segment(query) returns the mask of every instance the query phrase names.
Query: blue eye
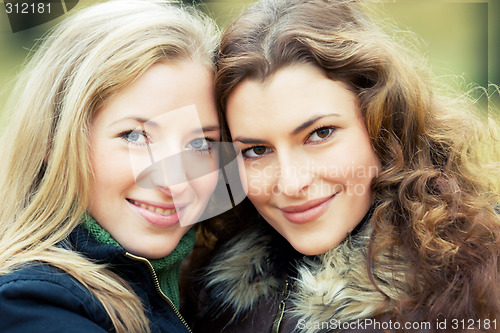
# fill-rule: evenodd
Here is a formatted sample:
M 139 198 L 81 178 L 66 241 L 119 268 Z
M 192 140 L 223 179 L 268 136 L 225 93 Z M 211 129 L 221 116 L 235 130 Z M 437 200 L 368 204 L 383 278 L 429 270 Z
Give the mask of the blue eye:
M 191 150 L 194 150 L 202 153 L 211 151 L 211 142 L 214 140 L 207 138 L 196 138 L 188 143 L 186 147 L 187 148 Z
M 123 139 L 128 143 L 141 146 L 149 144 L 150 142 L 148 135 L 144 131 L 134 130 L 129 130 L 120 134 L 119 137 Z
M 252 159 L 256 159 L 261 157 L 271 152 L 271 149 L 263 146 L 256 146 L 254 147 L 253 147 L 243 150 L 243 155 L 245 158 Z
M 306 141 L 306 143 L 316 143 L 321 142 L 327 139 L 334 133 L 335 129 L 335 127 L 334 127 L 328 126 L 330 127 L 323 127 L 316 130 L 312 132 L 309 136 Z

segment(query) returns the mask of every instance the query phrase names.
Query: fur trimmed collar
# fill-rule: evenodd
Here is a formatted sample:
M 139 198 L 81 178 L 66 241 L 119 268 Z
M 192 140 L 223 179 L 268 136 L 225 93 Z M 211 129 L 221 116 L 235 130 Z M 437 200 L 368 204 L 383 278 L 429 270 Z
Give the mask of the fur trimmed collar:
M 297 261 L 293 250 L 283 248 L 290 244 L 271 228 L 264 225 L 260 225 L 243 233 L 229 242 L 219 253 L 208 267 L 205 278 L 207 289 L 212 300 L 211 309 L 218 312 L 230 309 L 235 317 L 257 306 L 259 299 L 274 297 L 282 291 L 283 281 L 290 278 L 290 270 L 281 263 L 285 261 L 294 266 L 294 273 L 291 278 L 293 289 L 289 300 L 292 305 L 288 313 L 298 320 L 309 322 L 326 322 L 333 319 L 345 322 L 373 317 L 390 311 L 394 301 L 404 295 L 405 286 L 404 279 L 404 262 L 384 255 L 377 261 L 373 277 L 383 294 L 372 285 L 366 267 L 367 246 L 371 230 L 367 225 L 353 236 L 349 236 L 343 243 L 323 255 L 315 256 L 301 256 Z

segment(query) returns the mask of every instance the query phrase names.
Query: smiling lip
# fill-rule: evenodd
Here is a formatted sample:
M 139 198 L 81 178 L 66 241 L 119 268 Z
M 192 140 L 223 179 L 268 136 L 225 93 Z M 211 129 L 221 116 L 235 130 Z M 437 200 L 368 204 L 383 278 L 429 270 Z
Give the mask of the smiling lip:
M 315 220 L 323 214 L 328 208 L 330 203 L 336 194 L 327 197 L 311 200 L 303 204 L 291 206 L 287 206 L 280 209 L 284 217 L 290 221 L 290 222 L 300 224 L 309 222 Z
M 157 226 L 167 227 L 172 226 L 178 223 L 181 216 L 186 205 L 179 205 L 160 203 L 156 203 L 131 199 L 127 199 L 126 201 L 131 207 L 134 211 L 150 223 Z

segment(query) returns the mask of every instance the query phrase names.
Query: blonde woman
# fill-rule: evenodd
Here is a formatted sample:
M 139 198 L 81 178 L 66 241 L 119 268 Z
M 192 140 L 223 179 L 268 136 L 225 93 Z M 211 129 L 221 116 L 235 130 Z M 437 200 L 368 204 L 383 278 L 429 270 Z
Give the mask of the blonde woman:
M 85 9 L 64 21 L 42 43 L 20 77 L 15 97 L 7 110 L 13 114 L 3 137 L 0 189 L 0 321 L 3 332 L 183 332 L 191 331 L 178 311 L 179 295 L 177 283 L 180 263 L 193 246 L 195 239 L 191 224 L 197 221 L 208 201 L 216 182 L 208 170 L 196 170 L 195 176 L 173 181 L 170 172 L 166 177 L 148 176 L 157 161 L 167 168 L 172 165 L 176 173 L 186 173 L 167 159 L 175 155 L 215 168 L 210 143 L 219 139 L 219 125 L 213 97 L 213 56 L 217 39 L 216 29 L 212 21 L 191 9 L 159 1 L 122 1 L 105 2 Z

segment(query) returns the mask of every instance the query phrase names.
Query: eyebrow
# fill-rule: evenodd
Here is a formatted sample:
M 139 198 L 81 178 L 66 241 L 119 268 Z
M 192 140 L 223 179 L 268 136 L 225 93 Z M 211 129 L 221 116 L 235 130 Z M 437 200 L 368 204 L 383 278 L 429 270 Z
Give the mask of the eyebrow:
M 318 121 L 324 118 L 329 117 L 340 117 L 340 114 L 334 113 L 330 114 L 313 116 L 311 118 L 300 125 L 291 132 L 292 137 L 293 136 L 298 134 Z M 233 141 L 237 141 L 244 144 L 264 144 L 269 143 L 265 140 L 264 140 L 253 138 L 247 138 L 239 136 L 239 137 L 234 138 Z
M 332 114 L 323 115 L 315 116 L 311 117 L 311 118 L 299 126 L 294 130 L 292 131 L 292 135 L 296 135 L 305 129 L 309 127 L 318 121 L 326 117 L 334 116 L 339 117 L 340 115 L 341 114 L 334 113 Z
M 149 119 L 138 116 L 129 116 L 116 120 L 109 124 L 109 126 L 115 125 L 117 123 L 127 120 L 132 120 L 137 122 L 141 124 L 148 123 L 148 125 L 150 125 L 154 127 L 159 127 L 159 125 Z
M 203 127 L 200 129 L 194 129 L 194 130 L 190 132 L 194 134 L 196 133 L 209 132 L 213 132 L 217 131 L 218 132 L 220 131 L 220 127 L 217 125 L 212 125 L 210 126 Z
M 149 119 L 138 116 L 127 116 L 129 117 L 122 118 L 111 123 L 109 126 L 111 126 L 117 123 L 127 120 L 132 120 L 137 122 L 141 124 L 143 124 L 147 123 L 147 125 L 151 125 L 153 127 L 160 127 L 156 122 L 152 121 Z M 203 127 L 200 129 L 195 129 L 191 132 L 194 133 L 207 132 L 220 131 L 220 127 L 217 125 L 208 125 L 210 126 Z

